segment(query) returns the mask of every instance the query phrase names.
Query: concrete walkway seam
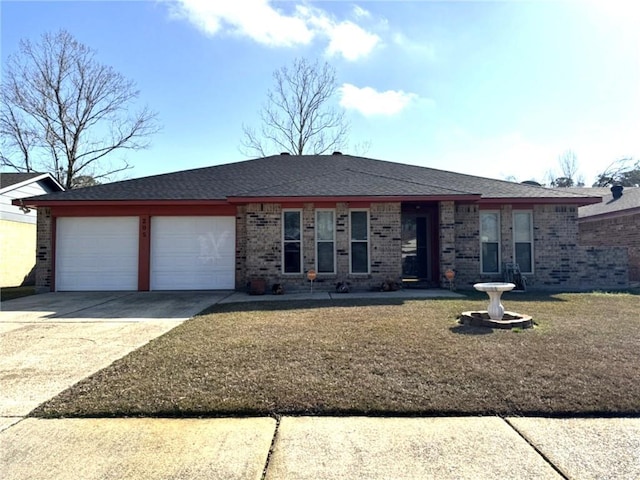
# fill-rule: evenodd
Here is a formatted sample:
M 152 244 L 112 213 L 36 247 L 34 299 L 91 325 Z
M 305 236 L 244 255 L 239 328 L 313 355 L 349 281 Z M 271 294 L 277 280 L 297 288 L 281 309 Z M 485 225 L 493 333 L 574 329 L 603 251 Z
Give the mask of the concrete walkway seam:
M 270 446 L 267 456 L 262 474 L 261 480 L 265 480 L 269 466 L 274 450 L 276 443 L 281 421 L 281 416 L 276 414 L 273 418 L 275 418 L 276 422 L 274 432 Z
M 533 443 L 514 425 L 506 418 L 500 417 L 503 421 L 517 433 L 523 440 L 529 444 L 544 461 L 565 480 L 570 480 L 570 478 L 558 467 L 549 459 L 547 455 L 543 452 Z

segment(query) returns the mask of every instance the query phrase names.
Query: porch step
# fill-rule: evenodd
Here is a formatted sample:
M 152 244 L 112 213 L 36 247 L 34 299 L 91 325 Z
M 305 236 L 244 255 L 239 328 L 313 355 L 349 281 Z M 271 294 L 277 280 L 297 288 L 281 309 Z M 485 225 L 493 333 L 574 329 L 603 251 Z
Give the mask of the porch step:
M 403 279 L 402 284 L 403 289 L 430 289 L 439 288 L 439 284 L 437 282 L 425 280 Z

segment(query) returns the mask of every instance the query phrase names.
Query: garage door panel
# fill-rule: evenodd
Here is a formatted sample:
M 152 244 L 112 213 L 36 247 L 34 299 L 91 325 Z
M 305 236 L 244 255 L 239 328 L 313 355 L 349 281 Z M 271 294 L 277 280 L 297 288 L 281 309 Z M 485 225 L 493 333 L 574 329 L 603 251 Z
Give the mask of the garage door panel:
M 137 290 L 138 276 L 138 217 L 63 217 L 57 219 L 56 262 L 56 289 L 60 291 L 125 290 Z
M 218 289 L 233 289 L 235 285 L 235 217 L 151 217 L 151 290 Z

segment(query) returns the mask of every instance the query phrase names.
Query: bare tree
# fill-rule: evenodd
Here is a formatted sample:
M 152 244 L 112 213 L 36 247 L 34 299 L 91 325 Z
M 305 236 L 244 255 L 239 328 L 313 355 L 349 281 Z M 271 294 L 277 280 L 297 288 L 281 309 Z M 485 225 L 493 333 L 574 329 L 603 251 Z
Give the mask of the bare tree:
M 549 186 L 554 187 L 584 187 L 584 178 L 580 175 L 578 175 L 578 162 L 575 153 L 571 150 L 567 150 L 558 157 L 558 162 L 560 166 L 561 175 L 557 177 L 553 170 L 549 170 L 546 175 Z
M 0 92 L 0 163 L 18 171 L 45 171 L 53 173 L 68 189 L 87 182 L 75 182 L 76 177 L 89 176 L 96 181 L 132 167 L 124 158 L 113 164 L 104 157 L 118 150 L 137 150 L 148 146 L 150 135 L 157 132 L 156 114 L 145 107 L 137 113 L 131 113 L 130 109 L 139 95 L 132 81 L 126 79 L 112 68 L 98 63 L 93 50 L 79 42 L 70 34 L 64 30 L 55 34 L 45 33 L 38 44 L 22 39 L 18 54 L 9 57 Z
M 260 110 L 261 128 L 257 130 L 244 124 L 240 150 L 244 154 L 262 156 L 282 152 L 298 155 L 307 153 L 320 154 L 341 149 L 345 143 L 349 128 L 343 113 L 330 106 L 330 102 L 336 91 L 337 87 L 334 68 L 327 63 L 320 65 L 316 62 L 312 64 L 305 59 L 295 59 L 290 69 L 286 66 L 274 71 L 274 88 L 267 93 L 267 102 Z
M 635 160 L 629 157 L 625 157 L 617 160 L 612 163 L 601 173 L 597 177 L 596 182 L 592 185 L 595 187 L 607 187 L 616 184 L 628 187 L 636 187 L 640 186 L 640 160 Z

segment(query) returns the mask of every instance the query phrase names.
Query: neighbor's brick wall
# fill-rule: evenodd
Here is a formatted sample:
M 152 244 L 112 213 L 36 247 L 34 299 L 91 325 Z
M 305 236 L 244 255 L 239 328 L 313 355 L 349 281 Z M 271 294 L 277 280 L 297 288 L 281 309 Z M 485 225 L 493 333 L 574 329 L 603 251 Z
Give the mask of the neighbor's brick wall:
M 53 253 L 52 244 L 53 219 L 50 208 L 38 208 L 37 219 L 36 252 L 36 287 L 43 289 L 50 289 L 52 285 L 52 269 L 53 261 L 52 257 Z
M 7 220 L 0 220 L 0 287 L 10 287 L 23 285 L 26 282 L 33 281 L 30 274 L 35 265 L 36 237 L 36 224 L 11 221 Z
M 635 282 L 640 281 L 640 234 L 638 231 L 640 224 L 640 213 L 629 215 L 603 219 L 584 219 L 579 222 L 579 244 L 587 246 L 619 246 L 628 248 L 629 268 L 629 280 Z
M 312 203 L 305 203 L 302 209 L 303 243 L 303 274 L 282 274 L 281 236 L 282 232 L 281 218 L 283 207 L 279 204 L 248 204 L 243 211 L 238 210 L 237 223 L 237 244 L 236 282 L 237 288 L 244 288 L 251 279 L 258 277 L 266 279 L 268 286 L 278 283 L 282 284 L 286 292 L 310 288 L 306 273 L 311 269 L 315 269 L 315 217 L 316 205 Z M 335 208 L 336 214 L 336 274 L 318 274 L 314 288 L 321 290 L 333 290 L 337 281 L 347 281 L 354 289 L 367 289 L 379 287 L 388 277 L 399 282 L 401 275 L 401 219 L 399 201 L 388 203 L 375 203 L 370 205 L 370 260 L 371 270 L 369 274 L 349 275 L 349 203 L 338 203 Z

